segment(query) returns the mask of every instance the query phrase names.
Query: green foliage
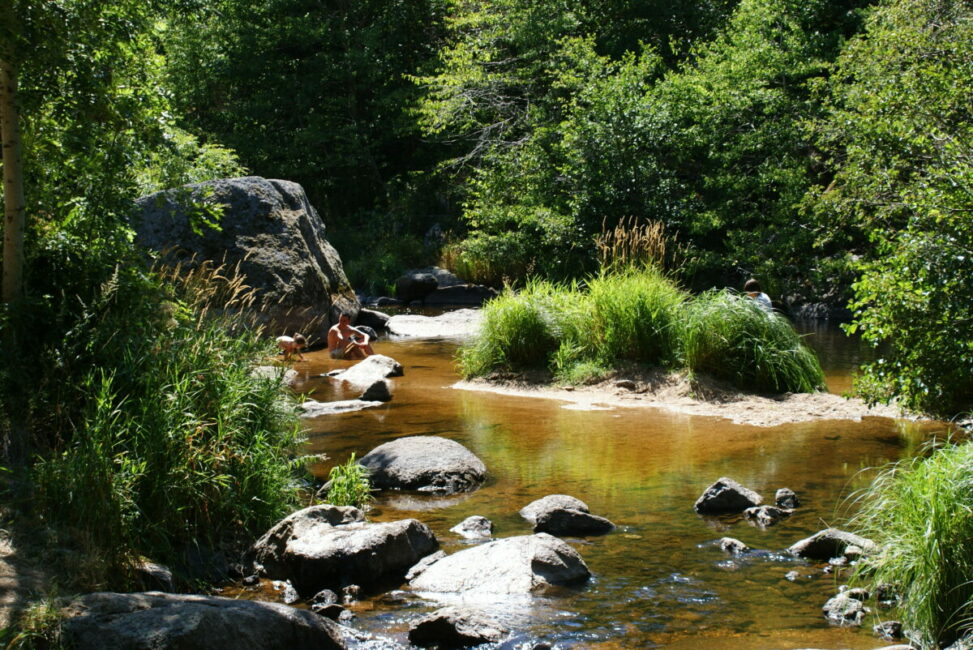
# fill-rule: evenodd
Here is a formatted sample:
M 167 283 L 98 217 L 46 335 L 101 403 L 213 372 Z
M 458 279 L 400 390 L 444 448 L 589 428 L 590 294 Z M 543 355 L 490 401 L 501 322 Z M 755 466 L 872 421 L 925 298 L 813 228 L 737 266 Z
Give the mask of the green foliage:
M 870 399 L 896 399 L 905 407 L 949 417 L 973 407 L 973 221 L 970 217 L 973 192 L 973 14 L 969 3 L 956 1 L 904 0 L 884 3 L 869 18 L 865 34 L 849 43 L 826 90 L 830 93 L 830 115 L 816 125 L 821 145 L 831 155 L 836 174 L 832 183 L 818 193 L 816 206 L 837 232 L 869 239 L 869 250 L 859 263 L 860 279 L 855 285 L 855 324 L 850 328 L 881 349 L 881 359 L 866 367 L 861 385 Z
M 497 369 L 511 370 L 542 367 L 547 364 L 548 356 L 558 348 L 557 306 L 564 300 L 555 285 L 542 281 L 532 281 L 520 293 L 507 288 L 504 293 L 484 306 L 482 331 L 473 344 L 462 347 L 459 352 L 459 364 L 461 373 L 467 378 L 485 374 Z
M 753 390 L 777 393 L 790 392 L 813 392 L 824 388 L 824 374 L 814 352 L 804 345 L 788 321 L 778 314 L 765 311 L 752 300 L 727 291 L 705 293 L 695 298 L 686 311 L 682 331 L 682 351 L 685 365 L 691 371 L 730 381 L 736 386 Z
M 851 522 L 857 532 L 875 541 L 879 546 L 878 552 L 868 557 L 856 568 L 855 581 L 875 588 L 881 584 L 892 585 L 900 597 L 897 615 L 913 642 L 922 647 L 945 647 L 965 633 L 973 630 L 973 583 L 969 580 L 973 567 L 973 450 L 973 445 L 968 444 L 949 444 L 933 452 L 931 456 L 901 462 L 883 471 L 860 497 L 861 509 Z
M 480 334 L 459 351 L 459 368 L 465 377 L 485 375 L 496 370 L 516 370 L 547 367 L 562 383 L 587 383 L 607 376 L 611 370 L 627 362 L 675 368 L 683 364 L 689 370 L 724 379 L 741 388 L 770 392 L 813 392 L 824 387 L 824 375 L 814 353 L 804 345 L 786 318 L 762 311 L 754 302 L 727 292 L 710 292 L 691 301 L 674 283 L 652 267 L 601 274 L 588 280 L 583 291 L 577 284 L 559 285 L 534 279 L 519 294 L 508 288 L 501 296 L 486 305 Z
M 30 603 L 13 623 L 9 626 L 0 630 L 0 642 L 6 650 L 18 650 L 49 649 L 62 647 L 60 639 L 61 623 L 63 618 L 62 605 L 56 598 L 48 597 Z
M 369 470 L 356 461 L 354 452 L 345 464 L 334 466 L 329 473 L 329 480 L 327 484 L 327 503 L 338 506 L 353 506 L 361 509 L 373 500 L 369 478 Z
M 141 555 L 172 560 L 190 543 L 218 544 L 258 532 L 296 505 L 292 455 L 298 439 L 294 406 L 282 398 L 281 379 L 253 375 L 254 363 L 271 352 L 267 343 L 255 333 L 226 334 L 237 325 L 233 316 L 203 316 L 208 311 L 197 295 L 185 295 L 201 288 L 184 286 L 180 296 L 171 281 L 147 279 L 154 294 L 141 285 L 131 288 L 132 275 L 120 273 L 103 287 L 99 301 L 61 341 L 63 352 L 85 346 L 87 356 L 57 379 L 69 385 L 58 395 L 39 395 L 62 413 L 46 425 L 56 435 L 53 454 L 44 454 L 33 470 L 34 505 L 65 538 L 102 562 L 111 576 Z M 39 361 L 51 364 L 50 350 Z M 217 273 L 209 281 L 220 282 Z
M 621 359 L 656 365 L 666 365 L 678 359 L 680 310 L 687 296 L 653 267 L 642 270 L 630 270 L 609 274 L 603 273 L 587 282 L 587 316 L 590 320 L 590 335 L 596 351 L 595 356 L 603 362 Z

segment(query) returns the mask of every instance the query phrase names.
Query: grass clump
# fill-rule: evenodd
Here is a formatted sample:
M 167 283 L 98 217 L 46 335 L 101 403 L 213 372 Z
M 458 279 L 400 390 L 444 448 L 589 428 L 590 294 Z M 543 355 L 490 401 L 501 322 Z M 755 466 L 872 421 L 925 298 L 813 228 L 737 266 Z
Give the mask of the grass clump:
M 549 357 L 559 346 L 559 328 L 556 320 L 557 308 L 563 301 L 563 296 L 556 286 L 546 281 L 530 281 L 522 291 L 516 292 L 508 287 L 502 294 L 484 306 L 481 333 L 472 344 L 461 348 L 459 354 L 459 368 L 464 377 L 481 376 L 498 369 L 511 370 L 546 366 Z
M 685 366 L 693 373 L 704 373 L 715 378 L 729 381 L 737 387 L 766 392 L 813 392 L 824 387 L 824 375 L 816 356 L 802 341 L 788 321 L 778 314 L 764 311 L 753 301 L 729 291 L 715 291 L 700 295 L 686 308 L 682 330 L 682 347 Z
M 254 296 L 238 277 L 206 265 L 190 273 L 120 271 L 104 284 L 96 301 L 89 302 L 75 329 L 66 335 L 61 351 L 82 345 L 87 364 L 62 366 L 69 389 L 56 397 L 70 416 L 49 420 L 51 448 L 37 448 L 37 460 L 29 471 L 31 492 L 29 505 L 55 532 L 58 544 L 82 554 L 90 571 L 77 587 L 125 586 L 132 568 L 143 555 L 178 567 L 189 548 L 232 549 L 273 523 L 298 504 L 295 471 L 302 463 L 293 453 L 300 438 L 294 404 L 286 398 L 280 376 L 262 377 L 253 368 L 273 353 L 271 343 L 241 315 Z
M 911 639 L 921 647 L 944 647 L 973 630 L 973 468 L 973 445 L 968 444 L 949 444 L 937 450 L 931 456 L 901 462 L 882 472 L 861 496 L 861 509 L 852 523 L 856 531 L 879 544 L 880 551 L 869 557 L 856 569 L 854 581 L 872 586 L 893 585 L 900 595 L 899 616 Z
M 329 473 L 329 480 L 327 484 L 327 503 L 338 506 L 353 506 L 359 508 L 363 507 L 373 500 L 368 469 L 356 461 L 355 454 L 353 453 L 347 462 L 341 465 L 334 466 Z

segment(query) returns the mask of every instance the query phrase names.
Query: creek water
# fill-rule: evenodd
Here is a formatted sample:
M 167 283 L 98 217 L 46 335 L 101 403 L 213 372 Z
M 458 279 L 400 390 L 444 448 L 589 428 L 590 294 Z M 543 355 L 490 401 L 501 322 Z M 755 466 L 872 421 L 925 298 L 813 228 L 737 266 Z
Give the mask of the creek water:
M 448 529 L 473 514 L 493 520 L 495 538 L 531 533 L 517 511 L 532 500 L 554 493 L 574 495 L 617 525 L 616 531 L 602 537 L 567 539 L 580 552 L 594 576 L 584 587 L 479 604 L 515 632 L 501 648 L 528 648 L 541 639 L 562 648 L 875 648 L 886 644 L 870 633 L 882 612 L 873 613 L 861 631 L 830 627 L 820 609 L 843 581 L 819 565 L 788 557 L 782 549 L 829 525 L 842 526 L 855 508 L 850 495 L 867 485 L 875 467 L 919 453 L 928 437 L 945 431 L 946 425 L 877 418 L 860 421 L 823 421 L 766 428 L 738 425 L 720 418 L 691 416 L 643 407 L 580 412 L 558 401 L 450 389 L 458 379 L 452 362 L 458 343 L 447 340 L 378 341 L 375 350 L 402 363 L 406 376 L 392 380 L 394 401 L 374 409 L 307 420 L 310 452 L 328 455 L 313 471 L 323 479 L 331 467 L 393 438 L 415 435 L 445 436 L 462 443 L 485 462 L 491 478 L 476 492 L 446 498 L 404 493 L 380 494 L 368 516 L 373 521 L 415 517 L 431 527 L 448 554 L 470 545 Z M 691 507 L 703 489 L 725 475 L 759 492 L 771 504 L 776 489 L 789 486 L 803 502 L 793 515 L 767 530 L 752 526 L 739 516 L 701 517 Z M 441 605 L 400 589 L 356 604 L 354 627 L 405 642 L 409 622 Z M 807 341 L 820 353 L 831 392 L 845 392 L 862 355 L 858 344 L 833 328 L 810 329 Z M 296 366 L 306 379 L 299 389 L 322 401 L 355 397 L 335 382 L 314 376 L 350 363 L 332 360 L 318 351 Z M 736 537 L 757 550 L 739 558 L 722 553 L 715 542 L 724 536 Z M 797 570 L 796 580 L 784 575 Z

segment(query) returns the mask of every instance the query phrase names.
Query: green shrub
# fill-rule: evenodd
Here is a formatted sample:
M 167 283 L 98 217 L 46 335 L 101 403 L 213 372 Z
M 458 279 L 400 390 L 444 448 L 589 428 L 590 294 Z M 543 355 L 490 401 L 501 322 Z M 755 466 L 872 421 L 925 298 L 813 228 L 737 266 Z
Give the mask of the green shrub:
M 483 375 L 497 369 L 507 369 L 511 370 L 546 366 L 550 355 L 559 347 L 558 329 L 555 320 L 555 311 L 559 296 L 559 289 L 553 284 L 542 281 L 530 281 L 522 291 L 516 292 L 509 288 L 500 296 L 486 304 L 483 310 L 483 321 L 480 333 L 472 343 L 459 350 L 459 367 L 464 377 Z
M 728 381 L 741 388 L 771 392 L 812 392 L 824 387 L 824 375 L 816 356 L 801 340 L 788 321 L 776 313 L 764 312 L 754 301 L 727 291 L 700 294 L 687 308 L 682 329 L 683 359 L 688 370 Z
M 657 365 L 663 365 L 678 358 L 678 327 L 680 310 L 685 300 L 685 294 L 660 272 L 650 267 L 638 270 L 633 269 L 611 274 L 604 273 L 588 281 L 589 311 L 583 315 L 589 324 L 589 331 L 597 350 L 597 358 L 603 362 L 622 359 Z
M 361 508 L 367 504 L 373 499 L 370 486 L 368 469 L 357 462 L 353 452 L 347 462 L 342 465 L 337 465 L 330 470 L 327 488 L 327 497 L 328 503 L 338 506 L 353 506 Z
M 882 472 L 860 498 L 862 505 L 852 524 L 856 531 L 879 544 L 880 550 L 857 567 L 855 582 L 876 586 L 881 584 L 894 585 L 901 598 L 898 616 L 914 642 L 925 648 L 945 646 L 973 628 L 973 514 L 973 444 L 948 444 L 928 457 L 901 462 Z
M 98 359 L 92 366 L 65 366 L 77 374 L 61 378 L 77 384 L 64 405 L 82 404 L 71 429 L 58 421 L 60 442 L 52 452 L 44 453 L 33 469 L 34 506 L 61 535 L 107 569 L 100 579 L 110 579 L 141 555 L 174 562 L 187 546 L 236 543 L 267 527 L 297 504 L 293 452 L 299 437 L 293 403 L 284 397 L 281 378 L 254 375 L 254 366 L 272 353 L 271 344 L 255 330 L 246 329 L 242 317 L 212 307 L 216 304 L 246 304 L 247 289 L 238 280 L 229 280 L 216 269 L 205 269 L 179 284 L 174 277 L 146 276 L 155 289 L 127 292 L 128 274 L 119 274 L 102 288 L 103 298 L 90 306 L 89 316 L 65 337 L 64 349 L 73 350 L 75 334 L 87 340 L 89 358 Z

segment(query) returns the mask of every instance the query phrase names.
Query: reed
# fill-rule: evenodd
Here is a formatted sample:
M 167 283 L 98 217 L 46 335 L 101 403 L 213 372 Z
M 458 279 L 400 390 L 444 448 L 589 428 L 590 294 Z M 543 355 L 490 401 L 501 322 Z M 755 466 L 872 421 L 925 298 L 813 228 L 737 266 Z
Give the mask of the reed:
M 286 398 L 279 377 L 265 378 L 253 373 L 254 365 L 272 354 L 272 344 L 258 331 L 242 326 L 242 311 L 253 294 L 234 271 L 208 265 L 183 274 L 146 276 L 156 289 L 147 296 L 144 287 L 127 298 L 124 275 L 102 288 L 104 293 L 85 333 L 89 344 L 108 346 L 96 368 L 70 380 L 76 382 L 85 402 L 72 431 L 62 434 L 63 442 L 34 466 L 34 504 L 49 522 L 105 569 L 99 580 L 122 584 L 132 562 L 141 555 L 176 562 L 181 551 L 192 545 L 216 546 L 257 533 L 297 504 L 295 472 L 302 462 L 293 452 L 300 439 L 293 403 Z
M 893 585 L 900 598 L 898 615 L 913 642 L 922 648 L 945 647 L 973 630 L 973 481 L 973 444 L 945 444 L 929 456 L 900 462 L 880 473 L 871 485 L 858 497 L 861 507 L 851 524 L 857 531 L 879 544 L 880 550 L 858 566 L 854 576 L 855 583 L 872 586 Z
M 693 373 L 703 373 L 718 379 L 724 379 L 741 388 L 766 392 L 812 392 L 824 388 L 824 375 L 816 356 L 801 340 L 788 321 L 778 314 L 765 312 L 751 300 L 729 291 L 712 291 L 696 297 L 684 312 L 681 335 L 683 364 Z
M 608 271 L 618 271 L 635 268 L 654 268 L 663 271 L 673 263 L 673 254 L 676 248 L 666 235 L 664 223 L 657 221 L 650 221 L 640 224 L 633 218 L 623 219 L 613 228 L 609 229 L 603 224 L 602 231 L 595 240 L 595 245 L 599 268 Z

